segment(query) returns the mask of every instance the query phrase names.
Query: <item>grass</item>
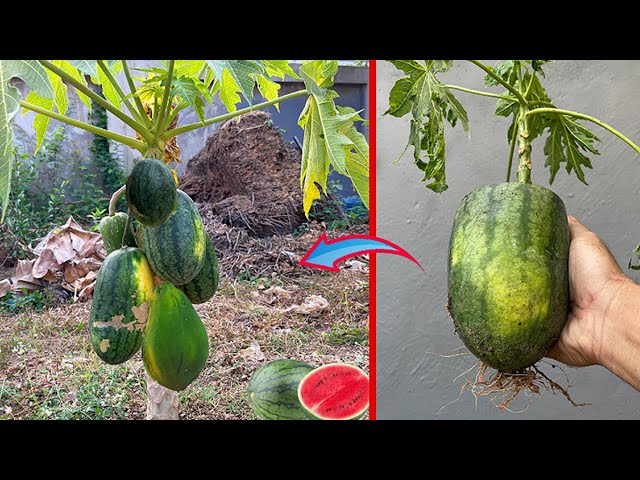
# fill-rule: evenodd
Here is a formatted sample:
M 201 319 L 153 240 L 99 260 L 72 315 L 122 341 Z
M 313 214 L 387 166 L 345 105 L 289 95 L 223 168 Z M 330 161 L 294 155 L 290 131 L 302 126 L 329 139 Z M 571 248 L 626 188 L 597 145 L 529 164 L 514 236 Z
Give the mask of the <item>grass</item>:
M 214 299 L 195 307 L 208 331 L 210 346 L 209 357 L 203 371 L 193 384 L 179 394 L 181 419 L 255 419 L 246 398 L 247 383 L 257 367 L 276 358 L 294 358 L 316 366 L 334 362 L 352 363 L 368 371 L 368 272 L 345 269 L 338 273 L 308 272 L 296 277 L 276 276 L 230 281 L 224 277 Z M 87 328 L 91 302 L 48 307 L 41 311 L 25 309 L 11 314 L 0 312 L 0 419 L 144 419 L 146 414 L 146 387 L 140 351 L 124 365 L 112 366 L 102 363 L 91 349 Z M 302 304 L 309 295 L 322 295 L 329 303 L 329 309 L 304 316 L 287 309 Z M 272 286 L 284 289 L 287 293 L 280 296 L 267 293 Z
M 369 345 L 369 335 L 368 328 L 364 328 L 357 323 L 351 323 L 347 324 L 339 323 L 331 326 L 329 330 L 323 334 L 330 345 Z

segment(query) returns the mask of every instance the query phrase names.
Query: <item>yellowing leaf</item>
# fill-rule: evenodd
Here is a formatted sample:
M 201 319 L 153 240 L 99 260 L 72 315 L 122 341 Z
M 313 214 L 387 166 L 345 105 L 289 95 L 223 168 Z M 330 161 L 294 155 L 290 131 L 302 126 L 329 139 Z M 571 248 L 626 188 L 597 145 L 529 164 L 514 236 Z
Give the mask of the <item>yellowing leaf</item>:
M 215 74 L 216 78 L 220 81 L 220 98 L 230 112 L 237 111 L 236 104 L 240 102 L 240 98 L 237 94 L 238 91 L 250 104 L 252 99 L 256 75 L 264 75 L 266 71 L 262 62 L 253 60 L 206 60 L 207 64 Z
M 33 127 L 36 133 L 36 146 L 35 151 L 38 151 L 44 138 L 50 121 L 50 117 L 38 113 L 34 116 Z M 26 98 L 27 102 L 43 108 L 52 111 L 54 106 L 54 100 L 41 97 L 33 90 L 29 92 Z M 28 109 L 23 109 L 23 115 L 27 110 Z
M 76 80 L 85 86 L 87 86 L 87 83 L 84 74 L 78 69 L 72 65 L 69 61 L 65 60 L 60 60 L 58 61 L 53 61 L 53 63 L 60 67 L 63 70 L 70 75 Z M 79 98 L 88 109 L 91 114 L 91 101 L 87 95 L 80 91 L 76 89 L 76 92 Z
M 41 65 L 36 60 L 0 60 L 0 206 L 2 210 L 2 216 L 0 222 L 4 221 L 11 188 L 11 177 L 13 165 L 13 137 L 12 120 L 19 109 L 20 94 L 17 89 L 9 84 L 11 78 L 18 77 L 25 81 L 30 88 L 41 96 L 47 98 L 52 98 L 54 94 L 47 75 Z
M 262 76 L 257 76 L 257 82 L 258 88 L 262 96 L 267 100 L 273 100 L 278 98 L 278 90 L 280 89 L 280 85 Z M 275 107 L 279 110 L 279 104 L 276 102 Z
M 98 67 L 97 78 L 99 83 L 102 87 L 102 92 L 105 98 L 119 109 L 121 109 L 121 99 L 118 93 L 109 79 L 109 78 L 102 68 Z
M 316 84 L 314 91 L 319 93 L 310 95 L 297 123 L 304 129 L 304 135 L 301 170 L 301 187 L 303 191 L 303 208 L 307 218 L 313 202 L 320 197 L 321 192 L 318 186 L 325 192 L 330 165 L 339 173 L 349 176 L 362 200 L 368 206 L 369 187 L 368 176 L 369 163 L 368 156 L 368 146 L 365 139 L 355 128 L 354 121 L 361 120 L 357 112 L 350 108 L 335 107 L 334 100 L 338 94 L 331 90 L 319 89 Z M 305 81 L 313 81 L 308 76 Z
M 229 112 L 234 112 L 237 110 L 236 106 L 241 100 L 238 94 L 239 88 L 235 80 L 228 69 L 223 69 L 220 84 L 220 98 L 224 105 L 225 105 Z

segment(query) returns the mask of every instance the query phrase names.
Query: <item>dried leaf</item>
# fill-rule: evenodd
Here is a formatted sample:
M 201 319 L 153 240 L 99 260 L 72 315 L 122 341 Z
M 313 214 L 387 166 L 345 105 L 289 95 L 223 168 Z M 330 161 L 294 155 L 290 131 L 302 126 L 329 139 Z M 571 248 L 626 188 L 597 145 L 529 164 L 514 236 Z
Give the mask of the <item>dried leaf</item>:
M 264 291 L 262 297 L 261 295 L 263 301 L 270 305 L 274 303 L 275 301 L 283 299 L 284 300 L 289 300 L 293 297 L 293 292 L 287 290 L 279 286 L 271 286 L 270 288 Z
M 260 347 L 258 343 L 251 343 L 250 346 L 245 349 L 240 350 L 240 354 L 245 360 L 252 361 L 262 361 L 266 358 Z
M 329 302 L 323 297 L 319 295 L 311 295 L 305 299 L 304 303 L 299 305 L 294 305 L 283 310 L 283 312 L 292 312 L 304 315 L 315 315 L 329 308 Z

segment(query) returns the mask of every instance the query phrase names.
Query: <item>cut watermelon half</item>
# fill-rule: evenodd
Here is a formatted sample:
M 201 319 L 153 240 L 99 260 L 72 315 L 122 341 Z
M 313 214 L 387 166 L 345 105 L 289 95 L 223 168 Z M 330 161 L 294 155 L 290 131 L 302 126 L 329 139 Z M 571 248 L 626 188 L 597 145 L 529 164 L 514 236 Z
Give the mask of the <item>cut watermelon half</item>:
M 322 366 L 308 373 L 300 382 L 298 389 L 298 397 L 300 402 L 309 418 L 325 420 L 355 420 L 360 418 L 367 412 L 369 405 L 369 378 L 367 374 L 356 366 L 343 363 L 335 363 Z

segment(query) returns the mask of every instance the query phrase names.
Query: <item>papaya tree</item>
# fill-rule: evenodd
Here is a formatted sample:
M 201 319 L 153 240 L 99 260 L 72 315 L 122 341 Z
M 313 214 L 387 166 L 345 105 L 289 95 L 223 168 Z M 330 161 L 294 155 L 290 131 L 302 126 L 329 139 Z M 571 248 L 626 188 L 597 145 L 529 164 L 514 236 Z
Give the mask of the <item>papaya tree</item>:
M 301 184 L 304 211 L 307 216 L 313 203 L 325 191 L 330 167 L 349 178 L 364 204 L 368 208 L 369 161 L 367 140 L 356 128 L 356 123 L 365 121 L 356 110 L 348 106 L 336 105 L 337 93 L 331 89 L 339 67 L 337 60 L 319 60 L 303 61 L 297 74 L 287 60 L 168 60 L 155 62 L 153 67 L 133 70 L 126 60 L 0 60 L 0 208 L 2 212 L 0 222 L 4 221 L 10 197 L 14 154 L 12 122 L 19 110 L 35 112 L 36 152 L 42 143 L 51 119 L 76 127 L 125 145 L 138 152 L 140 159 L 156 159 L 167 165 L 180 160 L 178 143 L 180 135 L 260 109 L 299 97 L 306 97 L 306 102 L 297 122 L 304 131 L 301 162 Z M 98 104 L 133 130 L 134 136 L 123 135 L 68 116 L 69 93 L 72 88 L 90 111 L 92 102 Z M 148 417 L 177 417 L 177 394 L 154 383 L 147 375 L 149 398 Z M 303 88 L 285 95 L 279 95 L 278 79 L 284 80 L 286 76 L 301 79 Z M 228 113 L 205 119 L 205 106 L 218 101 L 225 106 Z M 192 108 L 200 121 L 179 125 L 180 113 Z M 109 216 L 115 215 L 117 200 L 127 191 L 125 184 L 114 193 L 109 206 Z M 10 81 L 16 77 L 28 86 L 28 94 L 22 99 L 20 92 Z M 255 102 L 253 92 L 257 89 L 263 101 Z M 250 105 L 245 108 L 237 108 L 243 99 Z M 121 86 L 116 76 L 125 76 Z M 102 94 L 97 93 L 92 84 L 101 88 Z

